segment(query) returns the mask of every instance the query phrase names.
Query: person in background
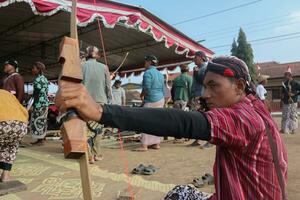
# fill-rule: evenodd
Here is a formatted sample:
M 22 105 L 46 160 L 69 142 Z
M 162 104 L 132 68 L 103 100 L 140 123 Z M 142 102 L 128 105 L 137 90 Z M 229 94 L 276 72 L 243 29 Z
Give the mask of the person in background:
M 267 100 L 266 99 L 267 95 L 267 91 L 264 86 L 267 84 L 267 79 L 270 77 L 266 75 L 259 75 L 257 79 L 258 84 L 256 88 L 256 94 L 259 99 L 263 101 L 266 106 L 269 110 L 270 111 L 271 111 L 270 109 L 270 105 L 269 105 Z
M 200 51 L 199 51 L 195 53 L 194 62 L 197 65 L 194 67 L 193 76 L 193 83 L 191 91 L 191 110 L 194 111 L 204 111 L 207 109 L 205 103 L 204 99 L 202 97 L 204 93 L 204 89 L 203 82 L 207 65 L 208 59 L 204 52 Z M 213 146 L 209 143 L 201 144 L 201 140 L 196 140 L 190 145 L 193 146 L 199 146 L 202 148 L 208 148 Z
M 146 70 L 143 76 L 142 89 L 141 98 L 143 102 L 143 107 L 162 108 L 164 107 L 164 78 L 162 74 L 155 68 L 158 64 L 158 59 L 153 55 L 149 55 L 145 57 L 145 63 L 144 63 Z M 141 136 L 141 140 L 142 146 L 136 150 L 139 151 L 147 151 L 149 147 L 150 148 L 155 149 L 159 149 L 162 138 L 152 135 L 144 133 Z
M 26 109 L 22 106 L 16 97 L 12 94 L 4 90 L 0 89 L 0 169 L 2 170 L 1 177 L 1 182 L 6 182 L 11 180 L 10 173 L 18 150 L 19 144 L 22 139 L 27 133 L 28 113 Z
M 127 105 L 126 104 L 126 96 L 125 91 L 121 86 L 122 82 L 120 80 L 116 80 L 114 83 L 114 85 L 112 87 L 112 104 L 123 106 Z
M 3 89 L 6 90 L 12 94 L 16 96 L 16 97 L 19 101 L 22 105 L 22 103 L 24 99 L 24 81 L 22 76 L 17 72 L 19 67 L 19 65 L 17 61 L 15 60 L 9 60 L 4 63 L 4 72 L 6 75 L 5 79 L 3 81 Z
M 34 145 L 38 145 L 39 146 L 44 145 L 46 135 L 47 127 L 47 120 L 49 103 L 48 96 L 48 81 L 46 77 L 45 78 L 44 73 L 46 69 L 45 65 L 41 62 L 35 62 L 32 68 L 32 73 L 35 77 L 33 84 L 33 108 L 30 121 L 30 131 L 32 135 L 33 139 L 36 139 L 36 141 L 30 144 Z
M 170 102 L 172 97 L 170 89 L 168 83 L 168 73 L 163 75 L 164 77 L 164 93 L 165 103 L 165 107 L 168 107 L 168 103 Z
M 110 103 L 112 102 L 111 81 L 108 66 L 104 65 L 104 64 L 97 61 L 100 57 L 98 48 L 94 46 L 90 46 L 86 48 L 86 61 L 82 64 L 83 74 L 83 85 L 85 85 L 89 93 L 95 101 L 100 105 Z M 87 124 L 88 129 L 87 133 L 89 152 L 88 150 L 89 160 L 90 164 L 92 164 L 96 161 L 102 160 L 103 156 L 100 152 L 100 143 L 101 139 L 100 135 L 103 131 L 103 126 L 97 122 L 93 121 L 89 121 Z
M 191 90 L 192 84 L 193 82 L 192 77 L 189 76 L 188 72 L 189 70 L 188 65 L 181 65 L 180 67 L 181 71 L 181 75 L 175 78 L 173 82 L 172 89 L 171 88 L 172 99 L 174 103 L 174 108 L 179 109 L 186 110 L 186 108 L 191 97 Z
M 193 81 L 192 77 L 189 76 L 188 71 L 189 73 L 189 69 L 188 65 L 181 65 L 180 67 L 181 71 L 181 75 L 177 77 L 174 79 L 171 91 L 173 103 L 173 107 L 176 109 L 180 109 L 186 111 L 188 110 L 187 106 L 190 100 L 191 96 L 191 89 Z M 180 143 L 184 142 L 180 139 L 182 138 L 175 138 L 174 143 Z
M 296 130 L 298 127 L 298 115 L 297 111 L 298 103 L 298 97 L 300 94 L 300 83 L 294 80 L 292 74 L 291 68 L 289 66 L 288 68 L 284 75 L 285 79 L 286 80 L 282 83 L 283 89 L 282 98 L 283 106 L 282 117 L 281 126 L 281 130 L 280 132 L 284 134 L 290 134 L 288 133 L 294 134 Z
M 177 186 L 166 194 L 164 200 L 236 200 L 241 199 L 283 200 L 287 200 L 286 191 L 288 162 L 286 149 L 275 122 L 263 103 L 255 97 L 255 93 L 250 86 L 251 79 L 247 65 L 241 60 L 233 56 L 225 56 L 213 58 L 208 64 L 204 79 L 205 91 L 203 95 L 211 109 L 205 112 L 185 112 L 179 109 L 149 108 L 131 108 L 112 105 L 106 105 L 100 106 L 96 104 L 82 85 L 78 84 L 71 84 L 60 89 L 56 99 L 56 103 L 62 113 L 71 108 L 75 109 L 84 120 L 94 120 L 109 126 L 134 131 L 143 131 L 159 136 L 170 136 L 204 140 L 216 145 L 216 152 L 214 168 L 214 175 L 215 193 L 211 196 L 205 194 L 188 185 Z M 181 173 L 179 169 L 176 173 Z

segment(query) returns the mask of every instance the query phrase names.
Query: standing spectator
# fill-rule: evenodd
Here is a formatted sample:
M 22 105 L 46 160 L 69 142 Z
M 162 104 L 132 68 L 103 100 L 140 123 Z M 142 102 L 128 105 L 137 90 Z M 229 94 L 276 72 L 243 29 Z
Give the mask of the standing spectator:
M 3 89 L 6 90 L 12 94 L 16 96 L 16 97 L 19 101 L 22 104 L 24 97 L 24 81 L 22 77 L 17 71 L 18 71 L 19 65 L 17 61 L 15 60 L 9 60 L 4 63 L 4 73 L 7 75 L 3 82 Z
M 162 76 L 164 76 L 164 95 L 165 103 L 165 107 L 168 107 L 168 103 L 170 102 L 172 97 L 169 85 L 168 84 L 168 72 Z
M 192 84 L 193 82 L 192 77 L 189 76 L 188 73 L 189 70 L 188 65 L 181 65 L 180 67 L 181 71 L 181 75 L 177 77 L 174 79 L 171 91 L 173 103 L 175 109 L 180 109 L 185 111 L 187 110 L 187 106 L 190 100 L 191 96 L 191 90 Z M 179 143 L 184 142 L 180 139 L 182 138 L 175 138 L 174 143 Z
M 100 57 L 98 48 L 94 46 L 89 46 L 86 50 L 86 62 L 83 63 L 83 83 L 94 100 L 96 102 L 100 105 L 111 103 L 112 99 L 111 83 L 109 70 L 107 66 L 97 61 Z M 104 159 L 100 152 L 100 139 L 99 135 L 103 132 L 103 126 L 97 122 L 89 121 L 87 124 L 88 128 L 87 135 L 89 147 L 89 152 L 88 150 L 90 164 L 92 164 L 96 161 Z
M 259 75 L 257 79 L 258 83 L 257 87 L 256 88 L 256 94 L 259 99 L 262 100 L 268 109 L 270 111 L 271 111 L 270 106 L 268 103 L 268 101 L 266 99 L 267 95 L 267 91 L 264 86 L 267 84 L 267 79 L 270 77 L 266 75 Z
M 191 90 L 192 84 L 193 82 L 192 77 L 189 76 L 188 73 L 189 70 L 188 65 L 182 65 L 180 66 L 181 70 L 181 75 L 174 79 L 171 92 L 172 96 L 172 99 L 174 103 L 174 108 L 185 110 L 189 101 L 191 97 Z
M 156 69 L 158 62 L 157 58 L 153 55 L 149 55 L 145 57 L 145 66 L 146 70 L 143 76 L 142 89 L 141 98 L 143 102 L 143 107 L 162 108 L 164 107 L 164 78 L 162 74 Z M 149 149 L 147 148 L 159 149 L 162 138 L 156 136 L 143 133 L 141 137 L 141 139 L 142 147 L 136 150 L 141 151 L 146 151 Z
M 267 91 L 264 86 L 267 84 L 267 80 L 269 77 L 270 76 L 263 75 L 259 75 L 258 79 L 257 77 L 258 84 L 256 88 L 256 93 L 259 99 L 263 101 L 265 101 L 267 95 Z
M 2 171 L 1 178 L 1 182 L 5 182 L 10 180 L 10 172 L 12 168 L 13 163 L 16 158 L 16 154 L 18 150 L 19 143 L 26 134 L 27 133 L 27 129 L 28 115 L 27 111 L 19 102 L 15 97 L 15 96 L 8 92 L 0 89 L 0 168 Z
M 36 139 L 36 142 L 30 143 L 33 145 L 37 145 L 39 146 L 44 144 L 47 128 L 47 124 L 48 108 L 49 104 L 48 95 L 48 81 L 46 77 L 45 78 L 44 73 L 46 69 L 45 65 L 41 62 L 35 62 L 32 68 L 32 73 L 35 77 L 33 84 L 33 100 L 34 98 L 33 105 L 33 110 L 31 115 L 30 124 L 30 128 L 33 139 Z
M 287 134 L 291 133 L 294 134 L 296 129 L 298 128 L 298 115 L 297 111 L 298 97 L 300 94 L 300 83 L 294 80 L 292 76 L 291 68 L 289 66 L 288 68 L 284 75 L 285 76 L 285 80 L 282 85 L 283 85 L 283 92 L 282 96 L 283 108 L 282 114 L 281 129 L 281 133 Z
M 126 105 L 126 98 L 125 91 L 121 86 L 122 82 L 120 80 L 116 80 L 112 88 L 112 104 L 124 106 Z
M 193 83 L 191 91 L 191 110 L 194 111 L 206 111 L 206 106 L 203 99 L 204 89 L 203 83 L 207 66 L 208 59 L 204 52 L 200 51 L 199 51 L 195 53 L 194 62 L 196 65 L 196 67 L 194 67 L 193 78 Z M 206 143 L 202 145 L 201 144 L 201 140 L 196 140 L 190 145 L 195 146 L 199 146 L 202 148 L 208 148 L 212 146 L 210 143 Z

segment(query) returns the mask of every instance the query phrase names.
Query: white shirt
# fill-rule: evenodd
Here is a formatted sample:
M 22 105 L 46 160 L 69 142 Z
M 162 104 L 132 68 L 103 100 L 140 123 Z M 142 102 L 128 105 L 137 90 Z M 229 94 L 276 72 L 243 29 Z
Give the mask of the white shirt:
M 122 105 L 122 100 L 126 101 L 125 100 L 125 91 L 124 89 L 120 87 L 117 90 L 117 88 L 113 86 L 112 89 L 112 104 L 121 105 Z
M 266 98 L 266 96 L 267 92 L 263 85 L 261 84 L 259 84 L 256 88 L 256 92 L 258 97 L 260 98 L 258 99 L 265 100 Z

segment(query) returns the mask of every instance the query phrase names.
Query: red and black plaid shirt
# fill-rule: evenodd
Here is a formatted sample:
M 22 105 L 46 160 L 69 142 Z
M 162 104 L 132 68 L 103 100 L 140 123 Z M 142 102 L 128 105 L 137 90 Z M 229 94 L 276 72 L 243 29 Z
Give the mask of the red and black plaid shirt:
M 267 135 L 266 134 L 265 123 L 269 124 L 271 133 L 277 146 L 280 167 L 285 178 L 285 186 L 287 178 L 287 156 L 286 151 L 276 125 L 262 102 L 249 94 L 243 101 L 230 108 L 211 109 L 206 115 L 211 125 L 211 138 L 210 142 L 217 145 L 217 150 L 214 170 L 216 193 L 212 198 L 213 200 L 218 199 L 218 194 L 221 200 L 279 200 L 282 196 L 275 169 Z M 219 161 L 219 170 L 217 163 Z

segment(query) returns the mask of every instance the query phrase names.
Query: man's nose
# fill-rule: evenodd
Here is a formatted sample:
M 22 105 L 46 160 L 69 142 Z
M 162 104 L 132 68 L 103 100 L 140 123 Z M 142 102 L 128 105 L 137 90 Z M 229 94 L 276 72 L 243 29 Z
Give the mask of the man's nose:
M 206 99 L 210 98 L 211 96 L 210 91 L 206 89 L 204 89 L 203 98 Z

